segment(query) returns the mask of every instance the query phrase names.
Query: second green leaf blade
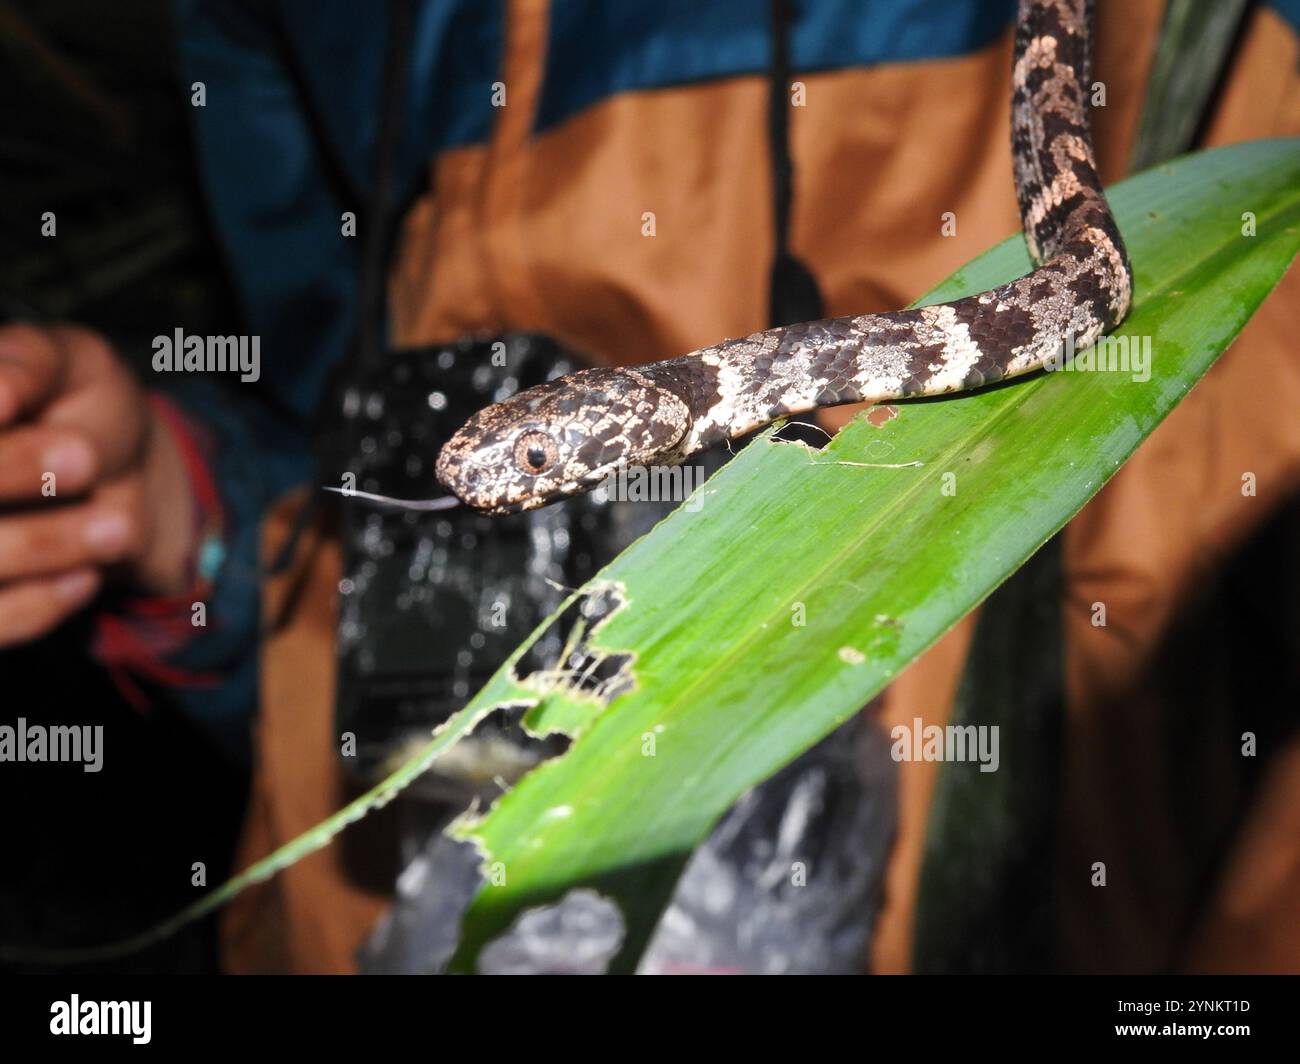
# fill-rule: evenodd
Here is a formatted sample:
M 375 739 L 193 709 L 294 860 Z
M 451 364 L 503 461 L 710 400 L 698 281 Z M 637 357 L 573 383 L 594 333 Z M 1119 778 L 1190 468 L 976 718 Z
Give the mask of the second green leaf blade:
M 898 416 L 876 427 L 859 418 L 821 452 L 759 440 L 703 486 L 699 511 L 681 509 L 612 563 L 598 579 L 619 589 L 626 602 L 593 637 L 596 650 L 632 655 L 633 689 L 604 708 L 560 688 L 543 693 L 528 718 L 537 727 L 561 726 L 578 736 L 570 751 L 529 774 L 480 821 L 461 827 L 503 873 L 481 889 L 465 918 L 463 941 L 452 968 L 472 971 L 479 948 L 527 907 L 553 901 L 574 885 L 591 885 L 620 903 L 628 930 L 618 967 L 633 966 L 686 858 L 735 799 L 844 721 L 1013 571 L 1089 499 L 1227 347 L 1300 249 L 1300 141 L 1256 142 L 1188 157 L 1131 179 L 1108 191 L 1136 271 L 1135 305 L 1117 335 L 1151 340 L 1150 378 L 1139 383 L 1131 373 L 1081 372 L 1049 374 L 956 398 L 900 404 Z M 993 286 L 1030 269 L 1018 236 L 978 258 L 929 297 L 933 303 Z M 464 711 L 466 723 L 477 709 L 526 695 L 507 666 Z M 1252 215 L 1257 235 L 1243 235 L 1245 213 Z

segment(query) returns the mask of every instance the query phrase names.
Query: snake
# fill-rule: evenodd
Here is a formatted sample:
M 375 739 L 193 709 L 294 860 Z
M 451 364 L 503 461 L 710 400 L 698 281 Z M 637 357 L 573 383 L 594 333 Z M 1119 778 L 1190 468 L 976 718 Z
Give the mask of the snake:
M 831 318 L 761 331 L 668 360 L 635 366 L 586 368 L 517 393 L 472 415 L 441 447 L 434 471 L 448 498 L 488 515 L 529 510 L 592 489 L 621 468 L 671 466 L 720 441 L 737 439 L 782 418 L 847 403 L 874 403 L 968 391 L 1047 368 L 1071 342 L 1077 353 L 1122 322 L 1132 299 L 1132 267 L 1100 182 L 1090 132 L 1092 0 L 1020 0 L 1014 34 L 1011 115 L 1012 170 L 1025 241 L 1035 269 L 1017 280 L 965 298 L 913 309 Z
M 591 368 L 524 390 L 473 415 L 442 447 L 434 469 L 448 496 L 437 499 L 399 499 L 344 487 L 326 490 L 414 510 L 440 510 L 463 504 L 490 515 L 530 510 L 598 486 L 619 464 L 670 465 L 720 441 L 737 438 L 782 417 L 844 403 L 898 399 L 965 391 L 1044 368 L 1071 334 L 1079 351 L 1124 320 L 1131 302 L 1132 276 L 1126 252 L 1102 191 L 1089 132 L 1086 91 L 1090 83 L 1091 0 L 1020 0 L 1014 41 L 1012 139 L 1014 179 L 1027 247 L 1037 268 L 1023 278 L 973 296 L 920 309 L 828 319 L 759 332 L 674 359 L 631 368 Z M 0 948 L 0 960 L 43 964 L 85 963 L 124 956 L 157 942 L 323 846 L 348 825 L 388 801 L 427 769 L 435 758 L 479 719 L 468 709 L 447 723 L 413 758 L 369 792 L 174 916 L 131 938 L 90 949 Z

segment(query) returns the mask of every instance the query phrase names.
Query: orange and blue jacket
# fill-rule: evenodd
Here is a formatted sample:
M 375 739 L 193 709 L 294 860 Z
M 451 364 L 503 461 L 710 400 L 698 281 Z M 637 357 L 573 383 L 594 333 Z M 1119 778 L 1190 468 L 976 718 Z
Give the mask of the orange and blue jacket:
M 766 0 L 422 0 L 416 6 L 397 175 L 404 215 L 389 278 L 390 341 L 401 348 L 512 328 L 546 331 L 599 362 L 627 364 L 668 357 L 767 326 L 769 269 L 774 243 L 767 95 L 772 39 Z M 177 655 L 184 666 L 223 673 L 226 683 L 184 697 L 233 736 L 248 725 L 257 632 L 257 522 L 275 497 L 313 473 L 306 427 L 355 326 L 358 241 L 342 236 L 344 212 L 360 210 L 374 165 L 387 5 L 336 0 L 177 0 L 178 63 L 185 92 L 202 82 L 206 102 L 194 110 L 197 155 L 215 225 L 244 314 L 263 351 L 262 392 L 181 397 L 214 436 L 213 476 L 225 515 L 227 548 L 203 635 Z M 830 315 L 903 307 L 988 246 L 1019 229 L 1011 176 L 1008 111 L 1013 0 L 793 0 L 789 25 L 791 73 L 802 94 L 789 119 L 794 184 L 789 243 L 816 276 Z M 1196 573 L 1263 519 L 1269 508 L 1242 502 L 1241 470 L 1252 470 L 1278 500 L 1300 485 L 1300 373 L 1294 353 L 1300 285 L 1294 271 L 1202 383 L 1066 531 L 1066 681 L 1071 710 L 1064 806 L 1084 826 L 1070 836 L 1076 862 L 1129 838 L 1126 819 L 1174 816 L 1148 793 L 1141 773 L 1116 769 L 1115 745 L 1139 741 L 1105 708 L 1146 665 Z M 1300 133 L 1300 0 L 1254 4 L 1201 136 L 1209 144 Z M 1092 119 L 1104 179 L 1125 176 L 1164 9 L 1163 0 L 1099 0 L 1094 74 L 1107 90 Z M 1139 969 L 1150 960 L 1149 920 L 1136 893 L 1121 892 L 1103 920 L 1085 897 L 1065 930 L 1078 968 Z M 899 680 L 886 701 L 887 717 L 943 716 L 968 634 L 958 630 Z M 919 865 L 930 769 L 904 765 L 902 829 L 889 890 L 907 904 Z M 899 918 L 879 936 L 879 967 L 903 966 L 907 921 Z M 1088 605 L 1102 600 L 1127 617 L 1124 626 L 1091 627 Z M 1245 920 L 1261 895 L 1248 882 L 1223 909 Z M 1204 930 L 1219 956 L 1231 955 L 1231 923 Z M 1151 838 L 1177 833 L 1164 822 L 1149 824 Z
M 543 329 L 600 362 L 633 363 L 668 357 L 765 326 L 774 231 L 766 106 L 773 36 L 765 0 L 416 0 L 396 185 L 407 211 L 389 288 L 392 343 L 410 346 L 503 329 Z M 238 742 L 253 704 L 258 519 L 272 498 L 312 475 L 307 426 L 354 329 L 359 241 L 342 236 L 344 212 L 360 212 L 374 165 L 388 4 L 329 0 L 176 0 L 176 32 L 182 90 L 203 84 L 204 104 L 193 108 L 197 157 L 215 227 L 249 331 L 262 337 L 263 381 L 234 395 L 212 384 L 188 384 L 178 398 L 207 429 L 225 529 L 223 562 L 216 570 L 207 630 L 178 653 L 175 664 L 225 681 L 184 691 L 184 698 L 219 731 Z M 829 315 L 898 308 L 914 300 L 966 260 L 1018 228 L 1008 148 L 1009 50 L 1015 0 L 793 0 L 788 28 L 791 74 L 802 90 L 789 131 L 796 177 L 789 240 L 819 281 Z M 1107 85 L 1107 106 L 1094 112 L 1102 172 L 1109 181 L 1124 175 L 1163 3 L 1101 2 L 1096 76 Z M 1255 15 L 1251 115 L 1226 135 L 1232 139 L 1277 134 L 1293 118 L 1298 0 L 1273 0 Z

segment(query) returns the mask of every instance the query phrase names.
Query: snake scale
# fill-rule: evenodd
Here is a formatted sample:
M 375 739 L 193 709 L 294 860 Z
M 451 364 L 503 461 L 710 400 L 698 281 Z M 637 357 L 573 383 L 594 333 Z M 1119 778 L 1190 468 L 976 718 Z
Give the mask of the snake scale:
M 1132 270 L 1098 178 L 1088 119 L 1092 14 L 1090 0 L 1020 0 L 1015 34 L 1011 118 L 1014 181 L 1028 249 L 1037 268 L 1018 280 L 970 297 L 918 309 L 826 319 L 760 332 L 665 361 L 635 367 L 586 369 L 527 390 L 475 413 L 444 446 L 435 465 L 439 482 L 458 500 L 482 512 L 498 514 L 527 510 L 594 487 L 621 466 L 671 465 L 716 442 L 744 435 L 781 417 L 850 402 L 875 402 L 967 390 L 1041 369 L 1061 352 L 1068 336 L 1080 350 L 1117 325 L 1129 311 Z

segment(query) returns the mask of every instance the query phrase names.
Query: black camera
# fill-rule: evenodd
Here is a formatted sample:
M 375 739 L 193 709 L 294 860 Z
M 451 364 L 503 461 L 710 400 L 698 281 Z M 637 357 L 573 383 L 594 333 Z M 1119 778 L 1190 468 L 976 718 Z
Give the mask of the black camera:
M 365 782 L 375 781 L 413 744 L 426 742 L 432 729 L 462 707 L 519 645 L 576 588 L 673 508 L 675 501 L 616 501 L 596 492 L 522 514 L 488 517 L 463 508 L 434 512 L 399 510 L 355 498 L 342 498 L 343 577 L 337 642 L 338 674 L 337 730 L 356 735 L 356 755 L 343 760 Z M 433 472 L 440 446 L 475 410 L 581 367 L 582 361 L 547 336 L 520 333 L 390 353 L 379 370 L 351 381 L 340 398 L 349 452 L 336 463 L 340 488 L 422 500 L 442 494 Z M 515 777 L 552 752 L 549 741 L 530 740 L 515 723 L 490 718 L 435 765 L 421 785 L 426 795 L 455 800 L 496 792 L 495 779 Z M 551 629 L 530 652 L 531 659 L 555 659 L 563 652 L 564 631 Z

